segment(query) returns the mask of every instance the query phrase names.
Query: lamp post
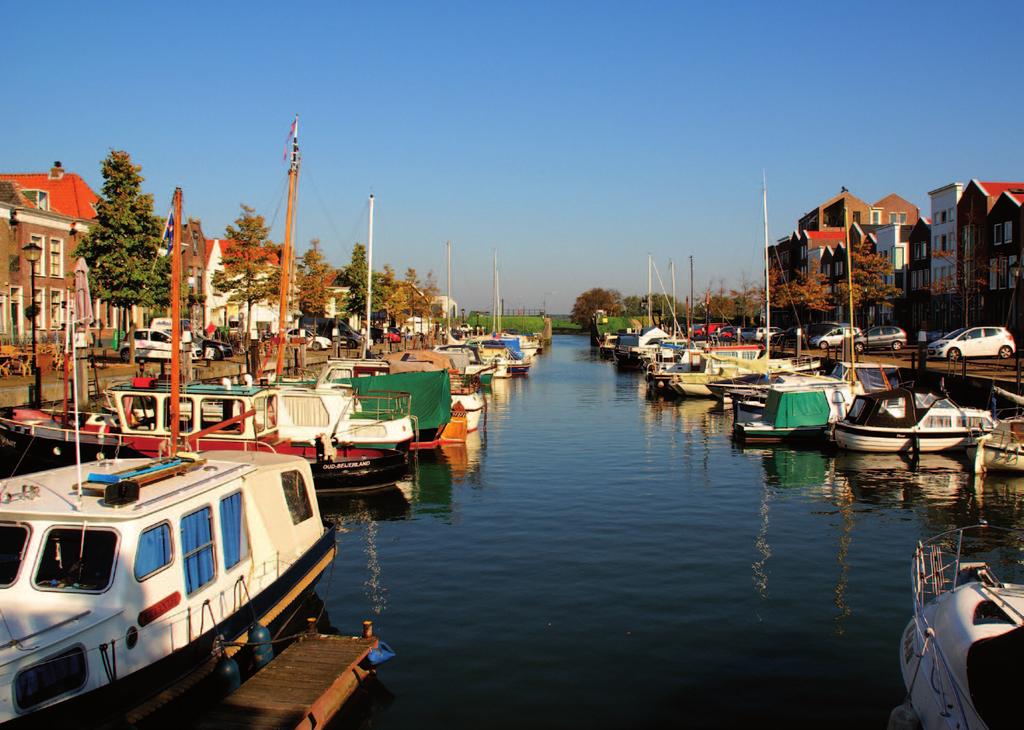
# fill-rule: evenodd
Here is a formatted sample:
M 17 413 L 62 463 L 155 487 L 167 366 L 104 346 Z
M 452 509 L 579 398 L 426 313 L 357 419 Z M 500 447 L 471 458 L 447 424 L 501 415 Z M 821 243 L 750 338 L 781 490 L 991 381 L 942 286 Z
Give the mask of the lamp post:
M 30 277 L 31 287 L 32 335 L 32 356 L 35 381 L 35 391 L 32 405 L 38 409 L 41 405 L 41 372 L 39 368 L 37 356 L 37 319 L 40 313 L 36 303 L 36 265 L 40 261 L 43 251 L 42 246 L 31 240 L 22 250 L 24 257 L 29 263 L 31 267 L 31 273 Z

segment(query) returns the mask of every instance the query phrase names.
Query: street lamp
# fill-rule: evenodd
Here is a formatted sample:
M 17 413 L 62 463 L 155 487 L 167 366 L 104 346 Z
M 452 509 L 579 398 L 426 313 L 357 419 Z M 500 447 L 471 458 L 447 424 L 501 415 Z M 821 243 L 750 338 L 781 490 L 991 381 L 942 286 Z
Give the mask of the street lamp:
M 36 302 L 36 264 L 40 261 L 43 251 L 43 247 L 34 241 L 30 241 L 22 250 L 25 258 L 31 265 L 31 299 L 32 321 L 32 355 L 35 380 L 35 392 L 32 405 L 37 409 L 41 407 L 41 372 L 39 368 L 37 356 L 37 319 L 40 314 Z

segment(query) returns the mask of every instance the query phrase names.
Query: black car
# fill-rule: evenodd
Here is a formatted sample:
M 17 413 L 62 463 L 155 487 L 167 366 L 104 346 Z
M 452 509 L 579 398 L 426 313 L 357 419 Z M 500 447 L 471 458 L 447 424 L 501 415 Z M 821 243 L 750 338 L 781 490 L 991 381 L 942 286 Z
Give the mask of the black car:
M 212 339 L 196 337 L 194 344 L 196 352 L 200 352 L 202 357 L 217 360 L 222 360 L 231 357 L 234 353 L 233 347 L 229 344 L 222 341 Z
M 870 327 L 861 335 L 857 336 L 854 347 L 859 354 L 867 350 L 887 350 L 898 351 L 907 346 L 907 334 L 902 328 L 890 325 Z

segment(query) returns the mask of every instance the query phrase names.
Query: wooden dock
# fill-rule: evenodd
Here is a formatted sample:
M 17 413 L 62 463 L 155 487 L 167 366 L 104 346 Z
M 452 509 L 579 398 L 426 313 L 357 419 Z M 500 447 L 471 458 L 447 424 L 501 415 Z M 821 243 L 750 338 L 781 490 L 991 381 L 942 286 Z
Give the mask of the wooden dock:
M 234 692 L 204 714 L 196 728 L 293 728 L 307 730 L 323 727 L 340 709 L 369 673 L 357 666 L 378 643 L 377 637 L 363 638 L 312 634 L 298 639 Z

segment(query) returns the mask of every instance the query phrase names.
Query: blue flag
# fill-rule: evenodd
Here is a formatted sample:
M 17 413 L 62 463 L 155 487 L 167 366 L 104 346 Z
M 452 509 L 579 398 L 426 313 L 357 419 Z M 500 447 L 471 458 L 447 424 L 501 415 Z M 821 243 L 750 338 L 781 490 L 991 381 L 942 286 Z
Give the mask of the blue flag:
M 163 238 L 166 243 L 166 251 L 168 255 L 172 252 L 174 237 L 174 228 L 176 224 L 174 218 L 173 208 L 172 210 L 168 215 L 164 231 Z

